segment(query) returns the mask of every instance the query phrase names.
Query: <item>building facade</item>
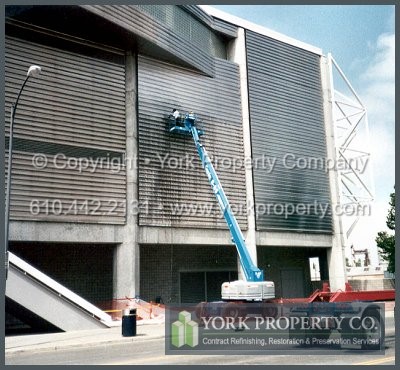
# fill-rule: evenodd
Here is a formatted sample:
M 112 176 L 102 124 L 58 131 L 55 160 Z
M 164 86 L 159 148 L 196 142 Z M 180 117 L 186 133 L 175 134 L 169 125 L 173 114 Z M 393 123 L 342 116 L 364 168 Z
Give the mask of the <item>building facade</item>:
M 165 302 L 191 302 L 220 299 L 220 283 L 240 277 L 237 254 L 191 139 L 171 136 L 168 131 L 168 115 L 174 107 L 182 112 L 195 111 L 206 134 L 202 140 L 209 153 L 244 234 L 253 259 L 264 272 L 266 279 L 275 281 L 277 297 L 304 297 L 323 284 L 312 280 L 308 259 L 318 257 L 321 280 L 330 282 L 332 289 L 344 288 L 343 244 L 340 220 L 333 211 L 338 203 L 337 174 L 318 165 L 303 165 L 310 159 L 335 159 L 327 59 L 319 49 L 271 32 L 249 23 L 188 5 L 84 5 L 78 6 L 7 6 L 5 47 L 6 146 L 9 134 L 10 108 L 30 64 L 42 66 L 41 76 L 27 83 L 15 117 L 13 170 L 11 196 L 10 251 L 93 303 L 119 298 L 140 296 L 144 300 L 155 300 L 158 296 Z

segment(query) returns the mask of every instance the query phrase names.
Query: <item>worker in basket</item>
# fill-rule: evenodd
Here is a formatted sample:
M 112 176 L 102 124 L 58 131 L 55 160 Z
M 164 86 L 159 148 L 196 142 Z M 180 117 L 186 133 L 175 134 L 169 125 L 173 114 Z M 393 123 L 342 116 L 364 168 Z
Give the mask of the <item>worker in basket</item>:
M 179 126 L 183 126 L 182 118 L 180 112 L 176 109 L 174 108 L 171 115 L 174 120 L 175 118 L 175 125 Z

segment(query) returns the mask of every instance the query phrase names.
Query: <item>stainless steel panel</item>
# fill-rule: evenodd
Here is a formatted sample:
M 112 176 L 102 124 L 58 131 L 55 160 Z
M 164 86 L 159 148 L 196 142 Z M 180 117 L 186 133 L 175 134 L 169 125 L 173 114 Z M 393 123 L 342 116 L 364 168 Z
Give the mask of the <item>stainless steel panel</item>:
M 302 163 L 291 170 L 295 160 L 288 161 L 287 154 L 307 160 L 314 158 L 323 161 L 326 157 L 326 146 L 320 75 L 319 56 L 296 47 L 250 31 L 246 31 L 247 57 L 252 149 L 253 159 L 265 157 L 277 161 L 272 171 L 271 165 L 264 168 L 257 167 L 253 168 L 255 197 L 257 216 L 257 230 L 274 230 L 324 232 L 332 232 L 332 226 L 329 183 L 327 171 L 322 168 L 313 169 L 311 165 L 304 169 L 300 168 Z M 281 212 L 281 205 L 291 212 L 291 207 L 301 207 L 302 203 L 310 209 L 303 215 L 300 208 L 292 216 Z M 326 206 L 328 214 L 324 215 Z
M 29 80 L 20 99 L 14 122 L 14 150 L 10 216 L 12 220 L 23 220 L 123 224 L 125 220 L 126 196 L 126 173 L 123 161 L 125 149 L 125 69 L 124 63 L 117 63 L 11 37 L 6 37 L 5 66 L 6 144 L 9 138 L 10 106 L 15 100 L 28 68 L 32 63 L 42 66 L 41 76 Z M 39 153 L 47 157 L 47 166 L 41 169 L 34 165 L 35 156 Z M 80 170 L 75 159 L 92 160 L 95 165 Z M 86 167 L 86 162 L 82 162 L 82 167 Z
M 214 18 L 214 23 L 213 28 L 217 31 L 222 33 L 227 36 L 235 38 L 237 37 L 237 26 L 227 22 L 221 20 L 217 18 Z
M 233 208 L 246 206 L 244 166 L 236 169 L 228 163 L 243 161 L 243 148 L 242 125 L 238 66 L 225 60 L 215 60 L 216 74 L 214 79 L 191 71 L 139 55 L 138 67 L 139 117 L 139 199 L 142 205 L 142 212 L 139 216 L 140 225 L 216 228 L 226 229 L 226 225 L 202 167 L 192 137 L 174 137 L 167 131 L 168 123 L 165 117 L 175 108 L 181 111 L 194 111 L 202 120 L 199 126 L 205 128 L 206 134 L 202 138 L 205 147 L 212 158 L 218 174 Z M 244 210 L 237 215 L 240 225 L 247 228 L 247 218 Z M 182 165 L 175 166 L 180 159 Z M 179 213 L 181 209 L 188 211 Z
M 114 23 L 153 44 L 174 55 L 195 68 L 211 76 L 214 74 L 214 59 L 204 51 L 192 43 L 171 30 L 167 25 L 146 13 L 140 10 L 140 6 L 134 5 L 81 5 L 86 9 Z

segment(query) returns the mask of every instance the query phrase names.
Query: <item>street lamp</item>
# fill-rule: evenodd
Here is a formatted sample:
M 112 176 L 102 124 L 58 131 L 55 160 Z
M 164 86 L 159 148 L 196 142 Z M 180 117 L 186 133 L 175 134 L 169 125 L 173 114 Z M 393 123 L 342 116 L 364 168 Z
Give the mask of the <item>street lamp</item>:
M 32 64 L 29 68 L 25 79 L 20 89 L 15 102 L 11 107 L 10 129 L 9 134 L 8 166 L 7 181 L 6 201 L 5 208 L 5 264 L 6 280 L 8 275 L 9 261 L 8 255 L 9 239 L 9 224 L 10 202 L 10 194 L 12 170 L 12 158 L 13 136 L 13 130 L 14 120 L 15 114 L 20 97 L 23 90 L 27 82 L 30 77 L 37 77 L 41 71 L 41 67 Z

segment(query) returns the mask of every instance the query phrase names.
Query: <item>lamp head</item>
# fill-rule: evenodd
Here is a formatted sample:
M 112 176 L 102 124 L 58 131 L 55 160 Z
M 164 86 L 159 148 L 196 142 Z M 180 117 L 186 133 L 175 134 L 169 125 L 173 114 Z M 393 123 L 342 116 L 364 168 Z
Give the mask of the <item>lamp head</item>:
M 40 74 L 41 70 L 41 67 L 36 65 L 33 65 L 29 67 L 27 74 L 28 77 L 33 76 L 31 77 L 36 77 Z

